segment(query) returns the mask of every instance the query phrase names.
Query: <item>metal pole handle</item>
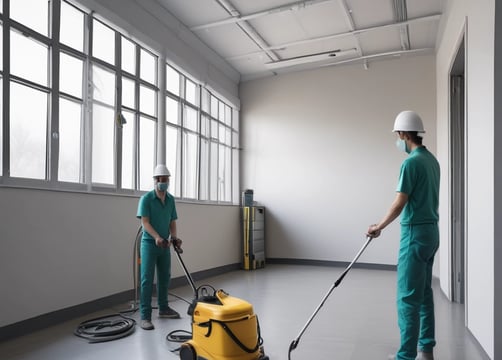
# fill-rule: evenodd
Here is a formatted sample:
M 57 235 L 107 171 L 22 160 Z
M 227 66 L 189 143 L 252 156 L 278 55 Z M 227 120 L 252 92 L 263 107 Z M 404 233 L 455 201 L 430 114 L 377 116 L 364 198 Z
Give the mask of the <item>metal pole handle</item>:
M 364 251 L 367 247 L 373 238 L 371 236 L 367 236 L 367 240 L 363 246 L 356 255 L 355 257 L 349 265 L 331 287 L 318 306 L 314 312 L 310 317 L 298 335 L 291 343 L 289 348 L 288 359 L 291 360 L 291 352 L 297 347 L 301 337 L 308 327 L 327 299 L 332 292 L 341 282 L 348 272 L 359 258 Z

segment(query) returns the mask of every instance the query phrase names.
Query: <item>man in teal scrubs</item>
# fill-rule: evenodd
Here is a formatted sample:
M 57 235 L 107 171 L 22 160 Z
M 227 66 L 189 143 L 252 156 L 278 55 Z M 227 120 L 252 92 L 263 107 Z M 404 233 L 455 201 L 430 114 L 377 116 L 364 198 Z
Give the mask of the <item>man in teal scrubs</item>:
M 434 306 L 431 282 L 434 257 L 439 245 L 438 208 L 440 169 L 438 161 L 422 144 L 422 137 L 417 134 L 425 132 L 422 121 L 418 114 L 412 111 L 403 111 L 396 118 L 393 131 L 398 133 L 397 147 L 409 154 L 402 164 L 395 199 L 387 213 L 379 223 L 371 225 L 367 231 L 367 236 L 378 237 L 383 229 L 400 215 L 401 234 L 397 274 L 397 302 L 398 322 L 401 338 L 401 344 L 396 356 L 391 357 L 400 360 L 433 360 L 433 348 L 436 344 L 435 337 Z
M 140 305 L 141 327 L 146 330 L 155 329 L 151 319 L 152 308 L 151 303 L 155 268 L 157 268 L 157 290 L 159 313 L 160 318 L 180 318 L 179 314 L 168 306 L 168 291 L 171 275 L 171 259 L 170 246 L 174 241 L 179 247 L 182 241 L 177 238 L 176 220 L 177 215 L 174 197 L 168 191 L 170 173 L 165 165 L 158 165 L 154 171 L 154 189 L 141 197 L 138 206 L 137 217 L 141 219 L 142 229 L 142 236 L 140 248 L 141 266 L 141 284 Z

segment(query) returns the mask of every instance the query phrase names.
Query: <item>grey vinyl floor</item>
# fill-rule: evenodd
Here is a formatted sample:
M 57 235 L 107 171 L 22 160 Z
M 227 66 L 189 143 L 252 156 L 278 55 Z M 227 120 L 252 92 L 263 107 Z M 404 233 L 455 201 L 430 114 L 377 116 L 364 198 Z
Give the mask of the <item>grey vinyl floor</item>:
M 395 287 L 396 273 L 392 271 L 353 268 L 333 291 L 301 337 L 297 348 L 291 352 L 291 360 L 309 359 L 350 360 L 385 359 L 396 351 L 399 339 L 395 309 Z M 196 285 L 208 284 L 223 289 L 231 295 L 251 302 L 259 319 L 265 352 L 271 360 L 287 360 L 290 343 L 296 338 L 343 270 L 337 267 L 271 264 L 262 269 L 254 271 L 236 271 L 203 280 Z M 180 343 L 168 342 L 165 335 L 174 330 L 191 330 L 190 317 L 186 314 L 188 303 L 176 297 L 192 300 L 192 290 L 187 286 L 173 289 L 169 304 L 181 313 L 182 319 L 158 319 L 155 311 L 152 319 L 156 328 L 152 331 L 144 331 L 138 325 L 131 335 L 114 341 L 91 344 L 73 334 L 74 329 L 83 321 L 127 309 L 128 303 L 79 318 L 30 334 L 0 344 L 0 359 L 24 360 L 59 359 L 91 360 L 112 359 L 180 359 L 172 350 L 178 347 Z M 488 359 L 464 325 L 464 310 L 462 305 L 450 303 L 435 283 L 435 291 L 437 344 L 434 358 L 442 360 L 467 360 Z M 129 315 L 139 321 L 138 312 Z

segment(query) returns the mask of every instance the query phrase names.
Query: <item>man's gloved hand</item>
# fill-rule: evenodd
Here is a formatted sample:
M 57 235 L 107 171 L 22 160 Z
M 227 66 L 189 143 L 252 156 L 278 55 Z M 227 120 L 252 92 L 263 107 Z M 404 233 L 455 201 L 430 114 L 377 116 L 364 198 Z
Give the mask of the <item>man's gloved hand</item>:
M 171 242 L 175 248 L 179 253 L 183 253 L 183 249 L 181 248 L 182 242 L 182 240 L 176 237 L 171 237 Z

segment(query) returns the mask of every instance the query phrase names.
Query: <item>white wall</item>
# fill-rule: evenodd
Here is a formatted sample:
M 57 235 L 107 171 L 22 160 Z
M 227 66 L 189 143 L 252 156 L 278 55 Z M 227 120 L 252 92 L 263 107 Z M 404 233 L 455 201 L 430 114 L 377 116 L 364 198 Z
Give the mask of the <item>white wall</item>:
M 494 182 L 494 115 L 493 111 L 494 69 L 494 0 L 473 1 L 456 0 L 448 2 L 446 12 L 442 20 L 440 42 L 437 53 L 437 81 L 438 97 L 437 101 L 438 135 L 438 158 L 444 164 L 448 164 L 448 80 L 449 68 L 453 60 L 459 40 L 466 24 L 466 47 L 467 51 L 466 64 L 466 91 L 467 99 L 466 110 L 467 132 L 467 192 L 466 299 L 466 314 L 467 326 L 483 347 L 490 357 L 494 358 L 494 265 L 493 261 L 494 239 L 494 218 L 493 214 Z M 448 194 L 442 191 L 441 204 L 441 215 L 445 221 L 441 222 L 441 283 L 447 294 L 449 285 L 449 272 L 448 251 L 449 231 Z M 444 190 L 449 185 L 449 178 L 445 175 L 441 184 Z
M 398 151 L 395 145 L 396 135 L 391 132 L 395 117 L 401 110 L 414 109 L 423 116 L 427 132 L 423 143 L 435 152 L 436 137 L 435 132 L 435 56 L 429 55 L 371 63 L 368 71 L 359 65 L 326 68 L 247 82 L 240 86 L 241 109 L 242 187 L 254 189 L 255 200 L 266 206 L 266 241 L 267 257 L 340 261 L 351 261 L 364 242 L 367 226 L 381 219 L 394 199 L 400 165 L 407 154 Z M 396 220 L 366 251 L 360 262 L 382 264 L 396 264 L 399 235 L 399 225 Z
M 133 289 L 133 261 L 134 241 L 140 223 L 136 216 L 138 198 L 22 189 L 0 188 L 0 222 L 1 226 L 0 257 L 0 282 L 3 288 L 0 300 L 0 308 L 4 309 L 0 318 L 0 327 L 43 314 Z M 178 235 L 184 242 L 184 262 L 191 272 L 239 263 L 240 259 L 240 233 L 239 208 L 235 206 L 215 206 L 178 203 Z M 185 276 L 173 255 L 173 277 Z

